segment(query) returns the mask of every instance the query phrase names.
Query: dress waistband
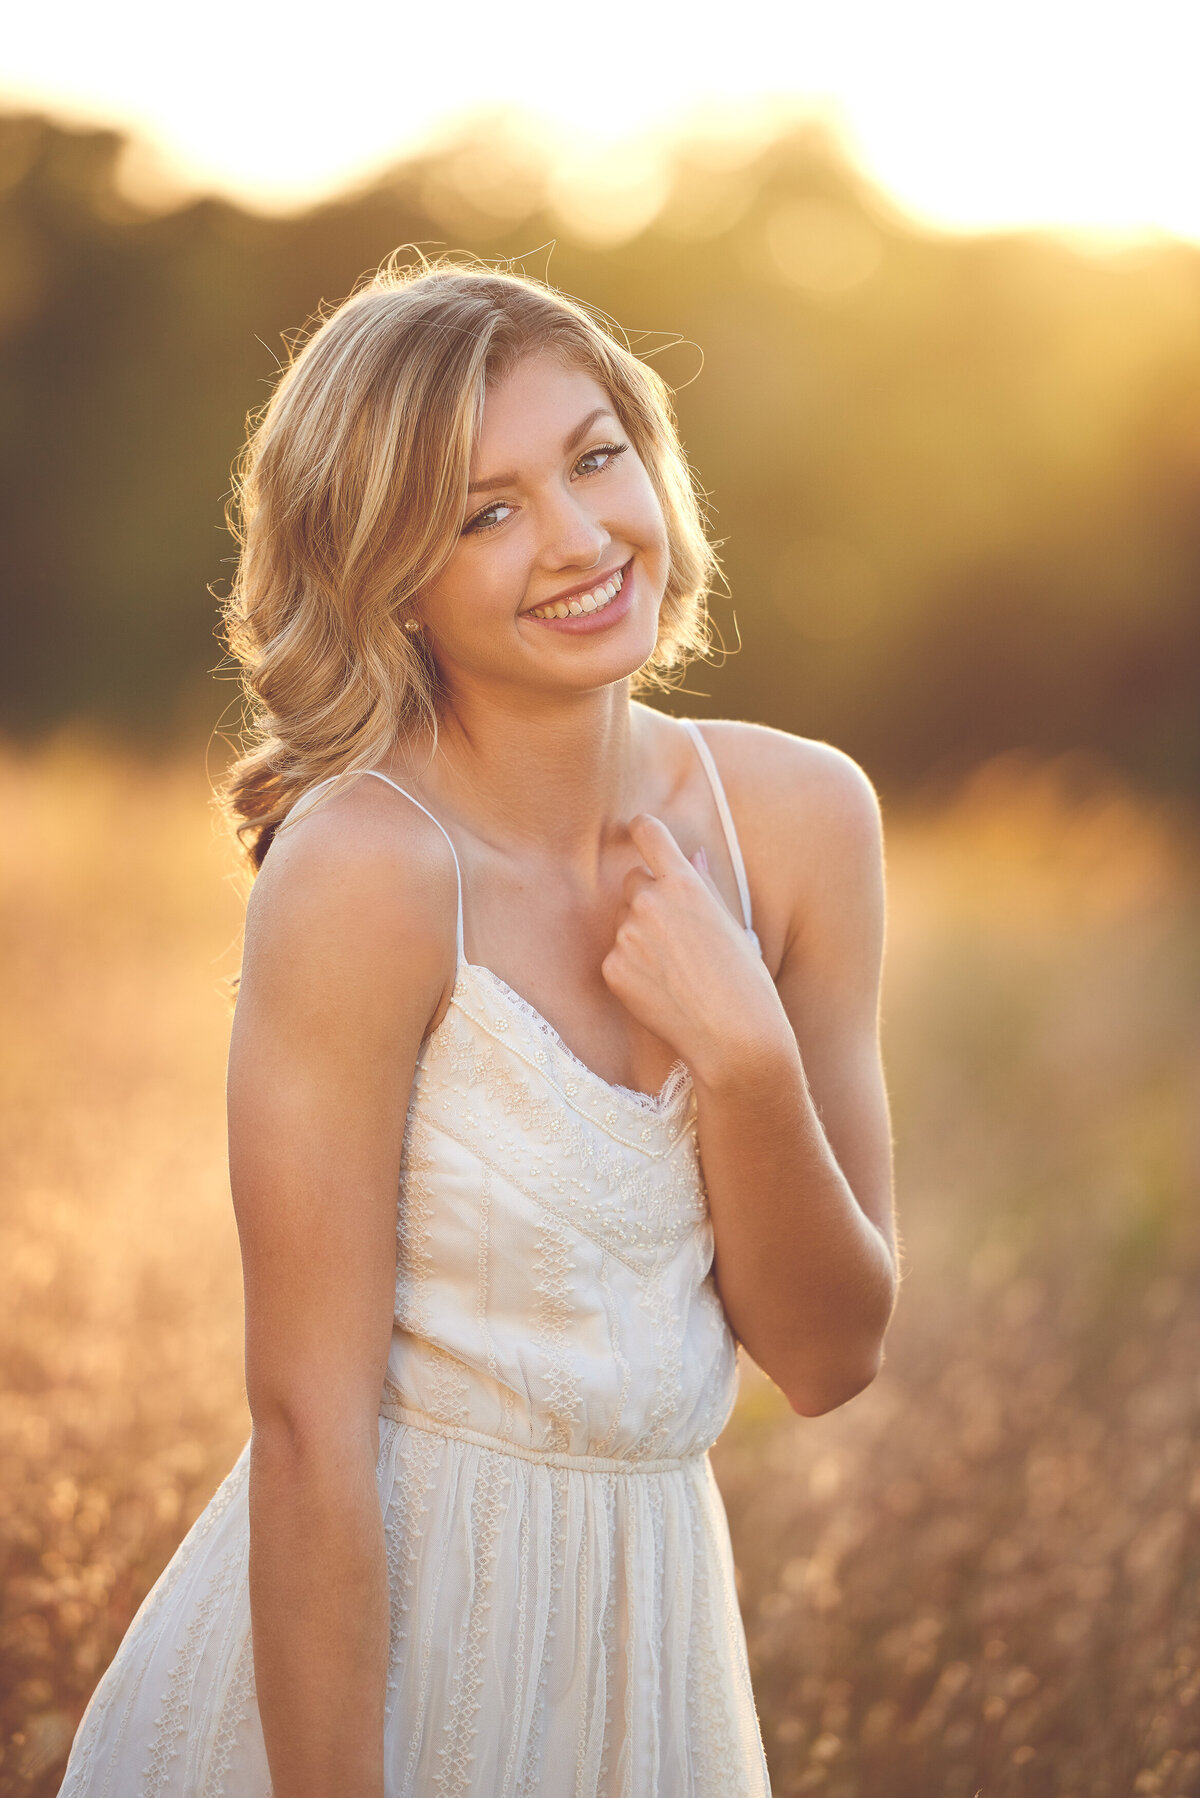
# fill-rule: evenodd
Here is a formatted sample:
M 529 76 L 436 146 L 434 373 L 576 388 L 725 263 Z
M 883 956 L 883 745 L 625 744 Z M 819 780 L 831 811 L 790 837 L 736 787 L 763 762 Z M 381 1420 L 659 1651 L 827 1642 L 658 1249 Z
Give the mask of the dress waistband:
M 629 1475 L 655 1474 L 683 1470 L 704 1457 L 708 1450 L 701 1449 L 684 1456 L 642 1459 L 573 1455 L 530 1448 L 462 1426 L 453 1425 L 395 1403 L 387 1402 L 380 1405 L 380 1415 L 413 1428 L 536 1464 L 584 1472 Z

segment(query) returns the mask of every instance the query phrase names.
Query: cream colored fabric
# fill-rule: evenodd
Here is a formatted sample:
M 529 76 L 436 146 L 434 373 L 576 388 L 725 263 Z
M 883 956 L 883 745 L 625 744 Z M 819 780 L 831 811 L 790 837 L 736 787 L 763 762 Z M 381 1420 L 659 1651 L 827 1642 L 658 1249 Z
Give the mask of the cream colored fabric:
M 386 1798 L 762 1798 L 769 1793 L 737 1605 L 726 1520 L 706 1455 L 735 1397 L 735 1347 L 711 1277 L 713 1242 L 696 1150 L 693 1089 L 681 1064 L 653 1097 L 608 1084 L 577 1060 L 538 1013 L 488 970 L 462 959 L 449 1011 L 423 1047 L 409 1105 L 399 1200 L 395 1326 L 379 1426 L 378 1487 L 384 1521 L 392 1605 L 386 1744 Z M 247 1587 L 247 1448 L 137 1616 L 79 1728 L 61 1798 L 265 1798 L 270 1789 L 254 1693 Z

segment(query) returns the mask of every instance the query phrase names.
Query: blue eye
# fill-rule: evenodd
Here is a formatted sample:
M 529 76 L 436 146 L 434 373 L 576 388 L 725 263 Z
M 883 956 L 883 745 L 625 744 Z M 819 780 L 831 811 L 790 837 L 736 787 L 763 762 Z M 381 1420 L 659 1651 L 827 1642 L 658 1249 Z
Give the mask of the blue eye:
M 575 472 L 587 477 L 602 473 L 630 448 L 627 443 L 605 443 L 585 453 L 575 463 Z M 499 527 L 515 509 L 509 502 L 494 501 L 483 508 L 464 524 L 462 534 L 484 534 Z
M 611 443 L 598 446 L 594 449 L 585 453 L 576 464 L 576 469 L 582 469 L 583 474 L 592 474 L 602 472 L 626 452 L 629 446 L 625 443 Z M 594 461 L 600 457 L 604 458 L 599 467 L 584 468 L 583 464 Z
M 463 534 L 475 534 L 495 528 L 504 522 L 503 518 L 494 517 L 493 514 L 510 512 L 514 509 L 505 502 L 493 502 L 478 513 L 463 526 Z

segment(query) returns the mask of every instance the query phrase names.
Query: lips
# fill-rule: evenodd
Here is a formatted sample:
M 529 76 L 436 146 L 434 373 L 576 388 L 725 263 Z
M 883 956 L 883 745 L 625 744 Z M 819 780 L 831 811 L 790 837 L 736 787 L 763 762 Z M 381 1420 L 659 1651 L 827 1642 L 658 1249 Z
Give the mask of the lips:
M 529 609 L 524 615 L 540 620 L 561 619 L 586 615 L 602 610 L 614 600 L 623 586 L 629 563 L 589 585 L 579 585 L 537 607 Z

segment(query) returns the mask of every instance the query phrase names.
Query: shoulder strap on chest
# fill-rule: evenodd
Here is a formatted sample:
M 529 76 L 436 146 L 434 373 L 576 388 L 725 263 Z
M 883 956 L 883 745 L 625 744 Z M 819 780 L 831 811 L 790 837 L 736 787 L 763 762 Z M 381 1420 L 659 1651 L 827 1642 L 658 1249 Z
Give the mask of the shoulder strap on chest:
M 734 822 L 721 779 L 711 752 L 696 722 L 690 718 L 682 720 L 691 735 L 710 784 L 718 812 L 737 885 L 745 929 L 752 932 L 752 908 L 744 862 Z

